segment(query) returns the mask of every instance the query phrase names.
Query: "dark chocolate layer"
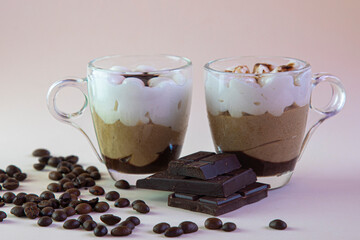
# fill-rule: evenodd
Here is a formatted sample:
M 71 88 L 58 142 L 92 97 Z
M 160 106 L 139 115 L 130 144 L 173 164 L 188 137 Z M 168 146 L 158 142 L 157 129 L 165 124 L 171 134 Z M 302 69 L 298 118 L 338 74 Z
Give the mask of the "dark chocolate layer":
M 158 157 L 156 160 L 145 166 L 140 167 L 132 165 L 128 161 L 131 157 L 131 155 L 120 159 L 112 159 L 107 157 L 103 155 L 103 158 L 108 169 L 116 170 L 120 172 L 129 173 L 141 174 L 152 173 L 160 171 L 167 169 L 168 164 L 170 160 L 178 158 L 181 152 L 182 146 L 176 145 L 171 145 L 166 148 L 163 152 L 160 152 Z

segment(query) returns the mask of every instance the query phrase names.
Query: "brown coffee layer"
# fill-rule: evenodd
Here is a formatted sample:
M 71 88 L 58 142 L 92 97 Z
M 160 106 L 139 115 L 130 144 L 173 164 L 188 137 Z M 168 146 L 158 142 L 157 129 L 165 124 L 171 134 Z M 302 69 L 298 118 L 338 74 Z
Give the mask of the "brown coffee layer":
M 258 177 L 269 176 L 273 176 L 281 174 L 290 171 L 294 170 L 296 163 L 298 158 L 297 157 L 288 161 L 276 163 L 269 162 L 254 158 L 247 155 L 242 152 L 228 152 L 231 153 L 236 154 L 240 162 L 244 168 L 252 168 Z
M 174 131 L 169 127 L 155 124 L 151 122 L 146 124 L 139 123 L 134 126 L 129 126 L 125 125 L 119 120 L 112 124 L 108 124 L 103 121 L 95 111 L 93 113 L 93 119 L 98 140 L 101 153 L 104 158 L 107 159 L 107 165 L 112 169 L 125 172 L 138 173 L 149 173 L 162 170 L 167 167 L 168 160 L 169 162 L 172 156 L 178 156 L 183 142 L 186 128 L 180 132 Z M 152 169 L 146 170 L 149 166 Z
M 134 173 L 141 174 L 152 173 L 160 171 L 167 169 L 168 164 L 170 160 L 178 158 L 180 154 L 182 146 L 172 145 L 168 147 L 162 152 L 158 153 L 158 157 L 156 160 L 145 166 L 139 167 L 133 165 L 127 162 L 128 159 L 131 159 L 131 155 L 126 157 L 118 159 L 112 159 L 107 157 L 103 155 L 104 160 L 106 165 L 108 169 L 114 170 L 127 173 Z
M 213 138 L 216 149 L 223 152 L 241 152 L 252 158 L 271 163 L 280 163 L 291 162 L 299 156 L 303 140 L 309 106 L 307 105 L 301 107 L 294 105 L 286 109 L 282 115 L 278 116 L 274 116 L 268 113 L 260 115 L 244 115 L 238 118 L 231 117 L 227 112 L 216 116 L 208 113 Z

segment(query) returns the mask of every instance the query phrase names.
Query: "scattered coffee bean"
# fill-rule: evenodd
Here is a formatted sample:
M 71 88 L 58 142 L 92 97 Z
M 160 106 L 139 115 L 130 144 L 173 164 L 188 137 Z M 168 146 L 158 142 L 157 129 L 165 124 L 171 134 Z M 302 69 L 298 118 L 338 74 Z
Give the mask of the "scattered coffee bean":
M 4 181 L 9 178 L 7 174 L 3 173 L 1 174 L 0 175 L 0 183 L 6 182 Z
M 42 200 L 38 195 L 31 193 L 29 194 L 28 194 L 25 196 L 26 200 L 26 202 L 33 202 L 38 203 Z
M 91 212 L 92 212 L 92 207 L 87 203 L 81 203 L 77 205 L 75 209 L 78 214 L 87 214 Z
M 184 233 L 182 229 L 183 228 L 177 227 L 171 227 L 166 230 L 164 235 L 167 237 L 177 237 L 183 234 Z
M 125 180 L 119 180 L 115 182 L 115 187 L 119 188 L 120 189 L 130 189 L 130 184 Z
M 0 212 L 0 222 L 4 221 L 3 220 L 7 218 L 7 214 L 5 212 L 1 211 Z
M 12 214 L 16 216 L 17 217 L 25 217 L 25 215 L 24 208 L 21 206 L 16 206 L 12 208 L 10 212 Z
M 60 207 L 60 203 L 59 200 L 53 198 L 53 199 L 48 200 L 51 202 L 52 206 L 54 209 L 58 209 Z
M 12 203 L 14 199 L 16 196 L 13 192 L 7 192 L 3 194 L 2 198 L 5 203 Z
M 207 229 L 220 229 L 222 226 L 222 221 L 218 218 L 208 218 L 207 220 L 206 218 L 205 224 L 204 224 Z
M 17 173 L 21 173 L 20 167 L 19 169 L 18 167 L 14 165 L 10 165 L 6 168 L 6 172 L 9 177 L 15 177 L 13 176 Z
M 43 201 L 39 202 L 37 206 L 41 209 L 42 209 L 46 207 L 52 207 L 52 202 L 48 200 L 41 200 Z
M 52 167 L 55 167 L 56 168 L 61 161 L 59 158 L 55 157 L 51 157 L 48 161 L 48 165 Z
M 77 176 L 78 176 L 83 173 L 85 173 L 85 170 L 81 167 L 77 167 L 73 169 L 72 172 L 74 174 Z
M 62 188 L 60 184 L 56 183 L 50 183 L 47 187 L 48 190 L 54 192 L 61 192 L 62 190 Z
M 67 178 L 68 177 L 63 177 L 62 179 L 57 182 L 63 187 L 65 183 L 72 182 L 71 179 Z
M 130 205 L 130 201 L 126 198 L 120 198 L 116 200 L 114 204 L 115 207 L 121 208 L 126 207 Z
M 189 221 L 185 221 L 179 224 L 180 229 L 181 227 L 182 229 L 185 234 L 190 233 L 192 233 L 198 231 L 198 225 L 193 222 Z
M 74 219 L 70 219 L 66 221 L 65 221 L 63 225 L 63 228 L 66 229 L 75 229 L 79 228 L 81 224 L 80 223 L 78 220 Z
M 67 156 L 65 159 L 66 162 L 70 162 L 72 164 L 76 164 L 78 162 L 79 158 L 80 157 L 73 155 L 69 155 L 71 156 Z
M 150 212 L 150 210 L 149 206 L 144 203 L 139 202 L 139 203 L 134 204 L 133 209 L 140 213 L 146 214 L 146 213 Z
M 77 208 L 75 207 L 82 202 L 79 201 L 79 200 L 74 200 L 69 203 L 69 207 Z
M 44 169 L 46 165 L 42 163 L 35 163 L 34 165 L 33 163 L 33 168 L 36 170 L 40 171 Z
M 90 177 L 94 179 L 95 180 L 100 180 L 101 179 L 101 175 L 100 172 L 97 172 L 95 171 L 90 173 Z
M 72 200 L 71 195 L 68 193 L 66 192 L 62 194 L 59 197 L 59 201 L 61 206 L 64 207 L 68 206 L 69 204 Z
M 132 231 L 135 227 L 135 225 L 132 221 L 126 220 L 122 222 L 118 225 L 120 226 L 124 226 L 130 228 Z
M 69 216 L 72 216 L 76 214 L 76 210 L 72 207 L 68 207 L 70 206 L 66 207 L 63 209 L 69 218 Z
M 100 224 L 99 226 L 98 224 L 94 230 L 94 235 L 99 237 L 104 236 L 108 233 L 108 232 L 107 228 L 103 225 Z
M 95 221 L 91 220 L 89 220 L 85 221 L 82 225 L 84 230 L 88 231 L 92 231 L 96 228 L 97 224 Z
M 110 201 L 114 201 L 118 199 L 119 197 L 120 199 L 120 194 L 118 192 L 114 191 L 111 191 L 107 193 L 105 197 L 106 200 Z
M 14 174 L 15 179 L 19 181 L 23 181 L 27 178 L 27 174 L 25 173 L 19 172 Z
M 166 230 L 170 228 L 170 225 L 167 223 L 164 222 L 156 224 L 153 228 L 153 232 L 160 234 L 165 232 Z
M 85 203 L 89 204 L 93 209 L 98 202 L 99 202 L 99 198 L 95 198 L 90 200 L 85 200 L 81 199 L 80 202 L 81 203 Z
M 116 224 L 120 222 L 121 220 L 121 218 L 112 214 L 105 214 L 100 216 L 100 220 L 106 224 L 111 226 Z
M 18 188 L 19 187 L 19 183 L 18 180 L 17 180 L 13 178 L 9 178 L 5 180 L 2 186 L 6 189 L 9 190 L 14 190 Z
M 38 160 L 39 163 L 44 165 L 44 168 L 46 164 L 47 166 L 49 159 L 52 157 L 50 156 L 42 156 L 44 157 L 40 157 Z M 38 170 L 37 168 L 36 170 Z
M 131 234 L 132 232 L 133 231 L 129 228 L 125 226 L 120 226 L 113 228 L 111 231 L 111 235 L 114 236 L 127 236 Z
M 99 212 L 102 213 L 108 211 L 110 207 L 108 203 L 106 202 L 99 202 L 95 205 L 94 210 L 95 212 Z
M 42 216 L 46 216 L 51 217 L 54 212 L 54 209 L 51 207 L 47 207 L 43 208 L 40 212 L 41 217 Z
M 63 190 L 66 191 L 70 189 L 74 189 L 75 187 L 74 183 L 72 182 L 66 182 L 66 183 L 61 186 L 63 186 Z
M 68 189 L 65 191 L 76 196 L 80 196 L 80 194 L 81 194 L 79 189 L 75 188 L 72 188 Z
M 89 187 L 89 191 L 91 194 L 99 196 L 100 195 L 104 195 L 105 192 L 103 188 L 99 186 L 94 186 L 90 188 Z
M 81 173 L 78 177 L 82 177 L 86 179 L 87 178 L 91 178 L 89 179 L 93 180 L 90 176 L 90 174 L 86 172 Z
M 64 170 L 68 172 L 66 173 L 69 173 L 73 166 L 71 163 L 64 161 L 63 162 L 60 158 L 60 162 L 57 166 L 57 171 L 58 171 L 63 167 L 67 168 L 68 169 L 70 170 Z
M 17 194 L 15 198 L 14 198 L 12 203 L 15 205 L 19 206 L 23 205 L 26 201 L 26 194 L 24 193 L 20 193 L 18 194 Z
M 55 196 L 53 192 L 49 191 L 44 191 L 40 194 L 40 198 L 44 200 L 49 200 L 55 198 Z
M 55 171 L 51 171 L 50 173 L 49 171 L 48 178 L 52 180 L 57 181 L 63 178 L 63 177 L 62 173 Z
M 30 219 L 34 219 L 38 217 L 40 213 L 40 209 L 38 208 L 36 204 L 33 206 L 28 206 L 24 207 L 24 211 L 27 218 L 28 217 Z
M 52 220 L 51 217 L 47 216 L 44 216 L 40 217 L 37 223 L 39 226 L 46 227 L 51 225 L 52 224 Z
M 90 173 L 93 172 L 99 172 L 98 168 L 94 166 L 90 166 L 86 168 L 86 172 Z
M 84 215 L 80 215 L 77 220 L 82 224 L 86 221 L 91 220 L 93 220 L 91 216 L 87 214 L 82 214 Z
M 65 221 L 67 219 L 67 215 L 65 211 L 60 209 L 58 209 L 54 211 L 52 215 L 52 219 L 55 221 L 60 222 Z
M 50 154 L 50 152 L 46 149 L 39 148 L 41 149 L 37 149 L 32 152 L 32 155 L 35 157 L 40 157 L 49 156 Z
M 88 178 L 85 178 L 85 187 L 92 187 L 96 185 L 95 180 L 90 177 L 86 177 Z
M 226 232 L 230 232 L 235 230 L 237 226 L 236 225 L 235 223 L 231 222 L 228 222 L 224 223 L 221 229 Z
M 269 227 L 277 230 L 283 230 L 287 228 L 287 226 L 286 222 L 283 222 L 285 221 L 278 219 L 274 219 L 276 220 L 272 220 L 269 224 Z
M 139 202 L 146 204 L 143 200 L 136 200 L 131 203 L 132 208 L 136 203 L 141 203 Z
M 62 174 L 66 174 L 71 172 L 71 171 L 68 167 L 62 166 L 57 168 L 57 172 L 61 173 Z
M 133 222 L 135 226 L 139 225 L 140 223 L 140 219 L 138 217 L 134 216 L 131 216 L 126 219 L 127 220 Z

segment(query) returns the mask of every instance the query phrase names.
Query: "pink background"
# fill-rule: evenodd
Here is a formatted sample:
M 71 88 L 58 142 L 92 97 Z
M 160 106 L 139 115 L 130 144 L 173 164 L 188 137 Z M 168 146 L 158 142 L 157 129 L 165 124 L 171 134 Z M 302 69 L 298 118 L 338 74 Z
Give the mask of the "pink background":
M 1 168 L 12 162 L 30 168 L 34 160 L 28 156 L 34 148 L 44 146 L 59 154 L 78 154 L 90 164 L 98 164 L 84 137 L 72 128 L 58 122 L 49 115 L 46 105 L 46 93 L 52 83 L 70 76 L 85 77 L 87 61 L 100 56 L 118 54 L 154 54 L 161 53 L 185 56 L 193 60 L 194 89 L 190 122 L 184 146 L 183 154 L 201 150 L 213 150 L 212 142 L 206 116 L 203 83 L 203 66 L 206 62 L 217 58 L 244 55 L 276 55 L 294 57 L 308 61 L 312 66 L 314 72 L 329 72 L 341 78 L 347 91 L 347 102 L 342 112 L 324 123 L 314 135 L 301 161 L 298 165 L 292 182 L 284 188 L 272 193 L 274 197 L 268 200 L 288 218 L 302 227 L 301 222 L 311 221 L 312 227 L 300 230 L 291 237 L 303 239 L 308 235 L 338 239 L 336 234 L 327 234 L 329 229 L 335 229 L 335 221 L 342 219 L 339 230 L 348 234 L 347 239 L 354 239 L 356 228 L 354 223 L 360 221 L 360 206 L 359 177 L 360 163 L 358 154 L 360 127 L 359 93 L 360 23 L 360 1 L 354 0 L 340 1 L 291 1 L 287 0 L 265 1 L 205 1 L 183 0 L 179 1 L 153 0 L 129 1 L 63 0 L 59 1 L 39 0 L 28 1 L 0 0 L 0 106 L 1 110 L 0 129 L 0 143 L 2 147 Z M 74 101 L 78 106 L 82 99 L 73 92 L 69 92 L 71 98 L 63 100 L 64 107 L 74 110 Z M 329 95 L 329 88 L 323 87 L 316 92 L 315 100 L 324 103 Z M 249 239 L 260 239 L 263 233 L 258 233 L 254 225 L 254 230 L 247 233 Z M 254 215 L 248 214 L 248 218 L 262 215 L 254 208 Z M 280 209 L 288 203 L 286 211 Z M 277 214 L 269 214 L 270 219 Z M 242 214 L 240 209 L 236 218 Z M 1 231 L 7 231 L 0 225 Z

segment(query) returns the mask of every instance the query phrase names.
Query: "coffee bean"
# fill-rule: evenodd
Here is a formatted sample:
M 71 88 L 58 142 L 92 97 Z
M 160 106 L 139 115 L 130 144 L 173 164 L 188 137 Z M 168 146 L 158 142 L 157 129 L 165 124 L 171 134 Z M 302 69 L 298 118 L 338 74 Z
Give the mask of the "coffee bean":
M 19 172 L 14 174 L 15 179 L 19 181 L 24 181 L 27 177 L 27 175 L 28 174 Z
M 68 219 L 70 220 L 65 221 L 63 225 L 63 228 L 66 229 L 75 229 L 79 228 L 81 224 L 80 223 L 78 220 L 72 219 Z
M 54 209 L 51 207 L 47 207 L 43 208 L 40 212 L 41 217 L 42 216 L 46 216 L 51 217 L 54 212 Z
M 44 191 L 40 194 L 40 198 L 44 200 L 49 200 L 55 198 L 55 196 L 53 192 L 49 191 Z
M 43 166 L 47 165 L 49 160 L 52 156 L 48 155 L 50 156 L 44 156 L 39 158 L 38 161 L 39 163 L 45 165 Z
M 94 210 L 95 212 L 99 212 L 102 213 L 108 211 L 110 207 L 108 203 L 106 202 L 99 202 L 95 205 Z
M 156 224 L 153 228 L 153 232 L 160 234 L 165 232 L 166 230 L 170 228 L 170 225 L 167 223 L 164 222 Z
M 120 222 L 121 220 L 121 218 L 112 214 L 105 214 L 100 216 L 100 220 L 106 224 L 111 226 L 116 224 Z
M 60 203 L 59 200 L 53 198 L 53 199 L 48 200 L 51 202 L 52 206 L 54 209 L 58 209 L 60 207 Z
M 3 220 L 7 218 L 7 214 L 5 212 L 1 211 L 0 212 L 0 222 L 4 221 Z
M 36 206 L 28 206 L 24 208 L 25 215 L 30 219 L 34 219 L 38 217 L 40 213 L 40 209 L 35 205 Z
M 47 216 L 43 216 L 41 217 L 40 217 L 37 223 L 39 226 L 46 227 L 52 224 L 52 220 L 51 217 Z
M 25 209 L 27 207 L 37 207 L 37 204 L 33 202 L 27 202 L 25 203 L 21 206 Z
M 18 167 L 14 165 L 10 165 L 6 168 L 6 172 L 9 177 L 13 177 L 15 173 L 21 173 L 20 167 L 19 169 Z
M 73 200 L 69 203 L 69 207 L 77 208 L 76 207 L 77 205 L 81 203 L 81 202 L 77 200 Z
M 91 194 L 99 196 L 100 195 L 104 195 L 105 192 L 103 188 L 99 186 L 94 186 L 90 188 L 89 187 L 89 191 Z
M 142 202 L 141 203 L 147 204 L 142 200 L 136 200 L 132 202 L 131 204 L 132 208 L 135 204 Z
M 227 222 L 223 224 L 222 229 L 223 231 L 228 232 L 234 231 L 236 228 L 237 227 L 235 223 L 231 222 Z
M 72 216 L 76 214 L 76 210 L 72 207 L 68 207 L 70 206 L 66 207 L 63 209 L 69 218 L 69 216 Z
M 70 167 L 71 171 L 76 168 L 79 167 L 83 169 L 83 166 L 79 164 L 71 164 L 71 169 Z
M 133 231 L 129 228 L 124 226 L 120 226 L 113 228 L 111 231 L 111 235 L 114 236 L 127 236 L 131 234 L 132 232 Z
M 120 198 L 116 200 L 114 204 L 115 207 L 121 208 L 126 207 L 130 205 L 130 201 L 126 198 Z
M 61 161 L 58 157 L 51 157 L 48 161 L 48 165 L 52 167 L 55 167 L 56 168 Z
M 94 235 L 99 237 L 104 236 L 108 233 L 108 232 L 107 228 L 103 225 L 97 225 L 95 229 L 94 230 Z
M 36 205 L 41 209 L 48 207 L 52 207 L 52 202 L 48 200 L 43 200 Z
M 18 206 L 20 206 L 26 202 L 26 194 L 24 193 L 21 193 L 17 194 L 15 198 L 14 198 L 12 203 Z
M 52 219 L 58 222 L 61 222 L 66 220 L 67 219 L 67 215 L 65 211 L 60 209 L 58 209 L 54 211 L 52 215 Z
M 177 227 L 169 227 L 171 228 L 167 229 L 164 235 L 167 237 L 177 237 L 183 234 L 184 233 L 182 229 L 183 228 Z
M 287 228 L 287 226 L 286 222 L 283 222 L 285 221 L 278 219 L 274 219 L 276 220 L 272 220 L 269 224 L 269 227 L 277 230 L 283 230 Z
M 65 175 L 65 178 L 67 178 L 71 180 L 75 179 L 76 177 L 76 175 L 72 173 L 69 173 Z
M 150 208 L 144 203 L 139 202 L 139 203 L 134 204 L 133 209 L 140 213 L 146 214 L 146 213 L 150 212 Z
M 206 218 L 205 224 L 204 224 L 207 229 L 220 229 L 222 226 L 222 221 L 218 218 L 208 218 L 207 220 Z
M 12 203 L 16 196 L 13 192 L 7 192 L 3 194 L 2 198 L 5 203 Z
M 86 221 L 91 220 L 93 220 L 91 216 L 87 214 L 82 214 L 84 215 L 80 215 L 77 220 L 82 224 Z
M 57 172 L 64 174 L 70 173 L 71 171 L 68 167 L 62 166 L 57 168 Z
M 190 233 L 192 233 L 198 231 L 198 225 L 193 222 L 189 221 L 185 221 L 181 223 L 180 222 L 179 226 L 183 231 L 185 234 Z
M 140 219 L 135 216 L 131 216 L 129 217 L 125 220 L 133 222 L 135 226 L 139 225 L 140 223 Z
M 110 201 L 114 201 L 118 199 L 119 197 L 120 199 L 120 194 L 118 192 L 114 191 L 111 191 L 107 193 L 105 197 L 106 200 Z
M 77 167 L 73 169 L 72 172 L 74 174 L 77 176 L 78 176 L 83 173 L 85 173 L 85 170 L 84 169 L 80 167 Z
M 63 177 L 62 179 L 57 182 L 63 187 L 65 183 L 72 182 L 71 179 L 67 178 L 68 177 Z
M 51 171 L 50 173 L 49 171 L 48 177 L 49 179 L 57 181 L 63 178 L 63 177 L 62 173 L 55 171 Z
M 96 185 L 95 180 L 89 177 L 88 177 L 86 178 L 85 179 L 85 187 L 92 187 Z
M 99 202 L 99 198 L 98 197 L 90 200 L 85 200 L 81 199 L 80 202 L 81 203 L 85 203 L 89 204 L 92 208 L 95 208 L 95 205 Z
M 68 193 L 66 192 L 62 194 L 59 197 L 59 201 L 61 206 L 64 207 L 68 206 L 69 204 L 72 200 L 71 195 Z
M 79 157 L 74 155 L 70 155 L 70 156 L 65 157 L 65 161 L 70 162 L 72 164 L 76 164 L 78 162 L 79 158 Z
M 95 221 L 91 220 L 89 220 L 85 221 L 82 225 L 84 229 L 84 230 L 88 231 L 92 231 L 96 228 L 97 224 Z
M 6 174 L 4 173 L 3 173 L 1 174 L 0 175 L 0 183 L 6 182 L 4 181 L 10 177 Z
M 94 179 L 95 180 L 100 180 L 101 179 L 101 175 L 100 172 L 97 172 L 95 171 L 90 173 L 90 177 Z
M 42 200 L 41 199 L 38 195 L 31 193 L 32 194 L 28 194 L 24 197 L 26 198 L 26 202 L 33 202 L 38 203 Z
M 41 149 L 37 149 L 32 152 L 32 154 L 34 157 L 38 157 L 49 156 L 50 154 L 50 153 L 47 149 L 39 148 Z
M 115 187 L 119 188 L 120 189 L 128 189 L 130 188 L 130 184 L 125 180 L 119 180 L 115 182 Z
M 54 192 L 61 192 L 62 190 L 62 188 L 60 184 L 56 183 L 50 183 L 47 187 L 48 190 Z
M 72 188 L 68 189 L 65 191 L 71 194 L 76 196 L 80 196 L 81 193 L 79 189 L 75 188 Z
M 75 209 L 78 214 L 86 214 L 92 212 L 92 207 L 87 203 L 81 203 L 77 205 Z
M 17 217 L 25 217 L 25 215 L 24 208 L 21 206 L 16 206 L 12 208 L 10 212 L 12 214 L 16 216 Z
M 74 183 L 72 182 L 66 182 L 66 183 L 61 186 L 63 186 L 63 190 L 67 191 L 69 189 L 74 189 L 75 187 Z
M 73 166 L 74 165 L 69 162 L 63 161 L 61 159 L 57 166 L 57 171 L 58 171 L 63 167 L 65 167 L 66 168 L 70 170 L 67 170 L 66 169 L 64 170 L 68 172 L 66 173 L 72 172 L 70 171 L 71 170 Z
M 86 179 L 87 178 L 91 178 L 89 179 L 93 180 L 90 176 L 90 174 L 86 172 L 81 173 L 78 177 L 84 177 Z
M 42 163 L 35 163 L 34 165 L 33 163 L 33 168 L 36 170 L 40 171 L 44 169 L 46 165 Z
M 99 172 L 98 168 L 94 166 L 90 166 L 86 168 L 86 172 L 90 173 L 93 172 Z
M 13 178 L 10 178 L 6 179 L 2 186 L 6 189 L 9 190 L 14 190 L 18 188 L 19 187 L 19 183 L 18 180 L 17 180 Z
M 130 228 L 132 231 L 135 227 L 135 225 L 132 221 L 126 220 L 122 222 L 118 225 L 120 226 L 124 226 Z

